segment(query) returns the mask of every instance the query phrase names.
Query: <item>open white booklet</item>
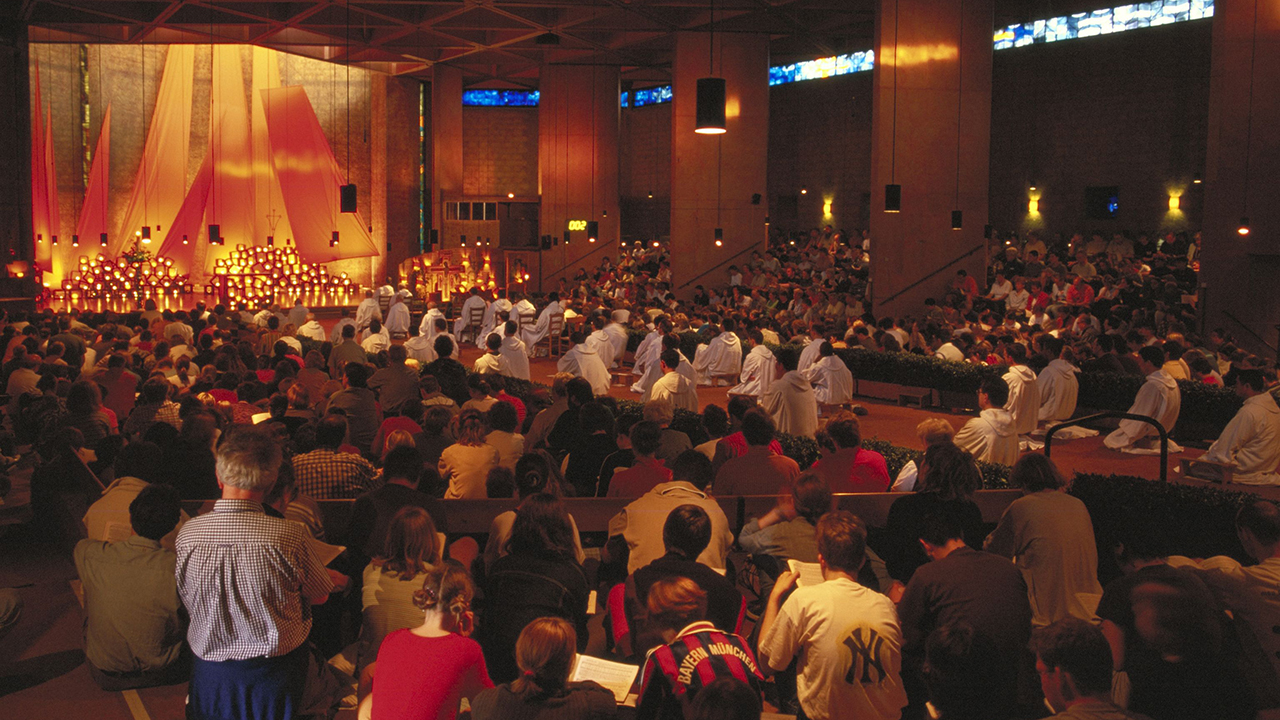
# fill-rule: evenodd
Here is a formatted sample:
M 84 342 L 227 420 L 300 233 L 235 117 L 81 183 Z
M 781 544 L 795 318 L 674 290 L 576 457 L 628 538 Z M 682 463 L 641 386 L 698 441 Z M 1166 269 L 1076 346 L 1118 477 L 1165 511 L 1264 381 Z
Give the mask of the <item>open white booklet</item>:
M 820 584 L 824 581 L 820 564 L 814 563 L 801 562 L 794 559 L 789 559 L 787 564 L 790 571 L 798 574 L 797 586 L 804 587 Z
M 639 666 L 616 662 L 577 653 L 574 666 L 569 679 L 575 682 L 591 680 L 613 692 L 617 703 L 629 707 L 634 707 L 638 699 L 638 695 L 632 691 L 639 671 Z

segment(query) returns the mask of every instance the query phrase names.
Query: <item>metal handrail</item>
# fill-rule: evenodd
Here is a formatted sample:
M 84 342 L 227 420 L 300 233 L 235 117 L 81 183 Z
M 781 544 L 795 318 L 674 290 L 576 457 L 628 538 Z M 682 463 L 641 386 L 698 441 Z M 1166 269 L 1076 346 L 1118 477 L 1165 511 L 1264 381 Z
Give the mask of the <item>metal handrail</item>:
M 1080 426 L 1097 419 L 1114 418 L 1132 420 L 1149 424 L 1157 430 L 1161 440 L 1160 481 L 1167 481 L 1167 470 L 1169 437 L 1168 433 L 1161 423 L 1153 417 L 1125 412 L 1111 411 L 1107 411 L 1072 419 L 1050 428 L 1045 435 L 1044 446 L 1044 453 L 1046 457 L 1050 457 L 1052 437 L 1058 431 L 1069 427 Z
M 757 249 L 763 240 L 759 240 L 744 247 L 734 254 L 717 264 L 682 284 L 676 289 L 681 290 L 686 288 L 727 264 L 732 262 L 747 252 Z
M 940 273 L 977 252 L 984 249 L 986 245 L 982 244 L 974 247 L 949 262 L 917 280 L 896 293 L 881 301 L 876 302 L 876 306 L 886 304 L 923 283 L 931 279 Z

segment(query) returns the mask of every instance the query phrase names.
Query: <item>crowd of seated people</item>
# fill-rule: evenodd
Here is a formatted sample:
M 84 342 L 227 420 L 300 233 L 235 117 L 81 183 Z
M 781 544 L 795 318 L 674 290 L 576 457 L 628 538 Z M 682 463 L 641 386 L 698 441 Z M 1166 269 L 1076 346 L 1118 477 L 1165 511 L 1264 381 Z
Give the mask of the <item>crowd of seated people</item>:
M 1168 257 L 1088 252 L 1075 276 L 1133 273 L 1091 336 L 1080 313 L 1044 312 L 1048 326 L 958 284 L 922 321 L 873 320 L 859 299 L 866 254 L 824 234 L 776 248 L 732 269 L 726 288 L 703 289 L 691 306 L 666 298 L 670 267 L 660 253 L 632 252 L 590 282 L 565 282 L 556 307 L 595 319 L 574 344 L 617 364 L 623 354 L 612 340 L 628 323 L 658 349 L 656 383 L 687 365 L 671 332 L 693 330 L 711 341 L 741 331 L 755 359 L 740 368 L 728 406 L 700 412 L 708 443 L 674 429 L 675 393 L 651 392 L 642 412 L 625 412 L 586 377 L 557 374 L 545 398 L 508 393 L 513 362 L 474 375 L 460 362 L 458 343 L 441 317 L 427 347 L 389 337 L 364 305 L 335 328 L 337 338 L 308 337 L 271 306 L 255 313 L 197 307 L 190 312 L 8 316 L 1 336 L 9 401 L 4 418 L 16 444 L 34 446 L 50 467 L 86 466 L 107 488 L 90 506 L 75 560 L 84 590 L 86 659 L 106 689 L 188 682 L 192 717 L 273 717 L 324 715 L 343 702 L 374 718 L 452 717 L 463 698 L 482 717 L 613 717 L 606 690 L 568 680 L 589 635 L 587 605 L 620 587 L 620 604 L 607 603 L 613 653 L 640 666 L 636 713 L 643 718 L 743 717 L 770 705 L 807 717 L 1244 717 L 1280 703 L 1272 657 L 1280 518 L 1273 505 L 1243 507 L 1237 521 L 1255 567 L 1227 559 L 1169 558 L 1166 548 L 1127 544 L 1133 573 L 1102 587 L 1089 513 L 1043 454 L 1019 454 L 1020 437 L 1045 418 L 1043 402 L 1025 402 L 1052 365 L 1106 357 L 1150 379 L 1136 400 L 1169 411 L 1164 377 L 1175 377 L 1183 362 L 1268 400 L 1270 383 L 1260 363 L 1217 339 L 1179 338 L 1178 305 L 1155 273 L 1180 274 Z M 863 446 L 859 417 L 816 396 L 834 377 L 836 343 L 871 351 L 922 352 L 1011 368 L 982 389 L 983 413 L 957 432 L 944 418 L 921 425 L 925 454 L 897 479 L 911 493 L 893 501 L 885 528 L 833 508 L 832 493 L 884 492 L 893 484 L 884 458 Z M 518 499 L 517 509 L 494 518 L 486 547 L 447 544 L 432 513 L 449 513 L 449 500 Z M 973 499 L 982 482 L 975 459 L 1003 459 L 1022 493 L 991 529 Z M 599 550 L 585 547 L 565 499 L 625 498 Z M 1256 450 L 1270 409 L 1247 404 L 1224 456 L 1275 468 L 1275 448 Z M 782 498 L 736 534 L 716 496 L 762 494 Z M 811 468 L 783 455 L 779 433 L 816 436 L 822 456 Z M 43 513 L 61 490 L 63 472 L 36 472 L 32 493 Z M 1035 249 L 1007 254 L 994 283 L 1023 277 Z M 351 500 L 344 527 L 327 527 L 317 501 Z M 787 561 L 818 565 L 802 582 Z M 804 351 L 765 345 L 808 339 Z

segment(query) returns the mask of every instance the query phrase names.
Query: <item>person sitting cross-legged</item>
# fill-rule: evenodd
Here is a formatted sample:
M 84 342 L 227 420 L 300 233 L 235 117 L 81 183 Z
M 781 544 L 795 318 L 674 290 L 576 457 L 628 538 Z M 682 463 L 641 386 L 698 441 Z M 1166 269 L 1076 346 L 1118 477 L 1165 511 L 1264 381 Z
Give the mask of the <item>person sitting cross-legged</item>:
M 73 557 L 84 590 L 85 632 L 85 657 L 92 679 L 104 690 L 120 690 L 186 682 L 190 671 L 190 655 L 184 643 L 186 624 L 174 577 L 176 557 L 173 551 L 162 548 L 160 540 L 176 527 L 181 513 L 179 496 L 173 488 L 160 484 L 145 485 L 128 506 L 133 536 L 113 543 L 83 538 L 76 546 Z

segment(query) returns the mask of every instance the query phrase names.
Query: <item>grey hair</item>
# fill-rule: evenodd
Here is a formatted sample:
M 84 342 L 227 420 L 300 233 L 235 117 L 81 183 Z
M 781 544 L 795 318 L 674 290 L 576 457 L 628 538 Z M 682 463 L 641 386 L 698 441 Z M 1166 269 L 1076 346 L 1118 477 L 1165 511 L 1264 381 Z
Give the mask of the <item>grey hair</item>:
M 218 480 L 224 485 L 244 490 L 267 493 L 275 482 L 282 459 L 282 450 L 274 434 L 261 426 L 237 428 L 227 433 L 217 450 L 216 467 Z

